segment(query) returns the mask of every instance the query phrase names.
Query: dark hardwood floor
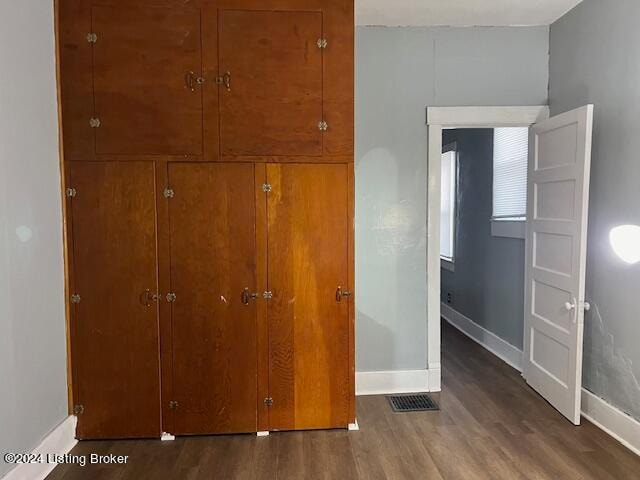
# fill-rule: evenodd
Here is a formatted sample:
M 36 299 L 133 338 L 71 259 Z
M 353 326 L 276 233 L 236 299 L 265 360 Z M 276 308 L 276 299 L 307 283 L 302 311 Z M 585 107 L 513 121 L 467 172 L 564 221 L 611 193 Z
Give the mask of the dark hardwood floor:
M 61 465 L 49 476 L 49 480 L 236 479 L 609 479 L 640 479 L 640 458 L 584 419 L 582 427 L 574 427 L 526 385 L 516 371 L 448 325 L 443 323 L 443 392 L 433 395 L 440 402 L 441 412 L 393 414 L 383 396 L 357 397 L 357 412 L 361 431 L 349 432 L 344 430 L 276 433 L 260 438 L 250 435 L 180 438 L 173 442 L 161 442 L 157 440 L 82 442 L 70 453 L 88 455 L 92 453 L 129 455 L 127 465 L 78 466 Z

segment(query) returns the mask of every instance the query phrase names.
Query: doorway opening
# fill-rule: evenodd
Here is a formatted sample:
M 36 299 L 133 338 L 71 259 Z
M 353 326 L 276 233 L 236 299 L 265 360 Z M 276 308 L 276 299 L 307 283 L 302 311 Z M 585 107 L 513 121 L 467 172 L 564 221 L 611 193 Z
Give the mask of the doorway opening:
M 584 297 L 587 220 L 593 113 L 593 105 L 586 106 L 549 119 L 548 107 L 440 107 L 427 109 L 429 142 L 427 230 L 428 318 L 428 346 L 429 370 L 440 371 L 440 328 L 441 314 L 462 331 L 491 351 L 501 350 L 503 358 L 517 368 L 520 360 L 525 381 L 574 424 L 580 424 L 580 398 L 584 312 L 589 306 Z M 496 329 L 505 328 L 513 343 L 522 345 L 522 350 L 453 308 L 458 302 L 468 311 L 473 310 Z M 492 238 L 520 238 L 525 237 L 524 254 L 521 245 L 513 244 L 511 254 L 503 242 L 493 242 Z M 509 310 L 516 320 L 501 326 L 500 316 Z M 452 280 L 458 264 L 462 270 L 459 281 Z M 518 292 L 523 290 L 525 298 L 518 303 Z M 467 160 L 461 168 L 461 154 Z
M 525 232 L 529 127 L 498 127 L 494 128 L 480 128 L 444 129 L 442 135 L 440 249 L 441 275 L 441 312 L 444 319 L 465 333 L 481 337 L 493 353 L 515 368 L 521 370 L 524 324 Z

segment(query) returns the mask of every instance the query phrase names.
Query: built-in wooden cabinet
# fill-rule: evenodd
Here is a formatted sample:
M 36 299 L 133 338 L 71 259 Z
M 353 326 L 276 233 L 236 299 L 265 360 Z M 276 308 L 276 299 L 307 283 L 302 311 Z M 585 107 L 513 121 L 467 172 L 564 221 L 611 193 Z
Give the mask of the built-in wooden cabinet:
M 257 162 L 320 162 L 347 163 L 353 160 L 353 0 L 217 0 L 150 0 L 124 1 L 60 0 L 60 40 L 61 80 L 65 157 L 69 161 L 126 158 L 137 155 L 161 155 L 190 160 Z
M 163 431 L 179 435 L 345 427 L 354 419 L 353 179 L 353 0 L 58 0 L 60 84 L 65 172 L 70 332 L 73 409 L 78 413 L 78 438 L 158 437 Z

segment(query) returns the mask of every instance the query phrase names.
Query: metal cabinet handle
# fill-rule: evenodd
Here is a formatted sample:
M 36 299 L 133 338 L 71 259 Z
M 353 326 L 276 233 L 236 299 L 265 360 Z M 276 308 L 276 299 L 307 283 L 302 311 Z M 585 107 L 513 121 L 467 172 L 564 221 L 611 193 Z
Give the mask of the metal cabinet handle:
M 185 85 L 191 92 L 195 92 L 195 85 L 202 85 L 205 83 L 205 79 L 201 76 L 197 76 L 193 71 L 190 71 L 185 74 Z
M 254 300 L 258 298 L 258 294 L 256 293 L 250 293 L 249 289 L 248 288 L 244 288 L 241 295 L 241 300 L 243 305 L 249 305 L 250 301 L 250 300 Z
M 146 307 L 150 307 L 152 303 L 153 302 L 157 302 L 159 299 L 159 295 L 155 293 L 151 293 L 150 289 L 145 289 L 145 290 L 140 296 L 140 300 L 142 304 Z
M 190 71 L 185 74 L 185 83 L 187 87 L 191 92 L 195 91 L 194 82 L 194 73 Z
M 227 91 L 231 91 L 231 75 L 229 71 L 227 71 L 223 76 L 223 81 Z
M 341 286 L 338 286 L 336 292 L 335 299 L 336 297 L 336 302 L 340 303 L 343 297 L 347 297 L 347 298 L 352 296 L 352 292 L 344 290 L 343 290 Z

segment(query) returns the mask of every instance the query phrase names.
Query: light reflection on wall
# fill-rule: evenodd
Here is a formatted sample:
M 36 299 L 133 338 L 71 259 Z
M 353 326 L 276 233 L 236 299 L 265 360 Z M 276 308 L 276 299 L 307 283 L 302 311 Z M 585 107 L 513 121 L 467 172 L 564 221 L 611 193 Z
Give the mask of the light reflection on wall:
M 612 228 L 609 237 L 611 246 L 614 252 L 625 262 L 629 264 L 634 264 L 640 262 L 640 226 L 636 225 L 622 225 Z
M 19 240 L 23 243 L 25 243 L 29 241 L 32 237 L 33 236 L 33 232 L 31 228 L 30 228 L 26 226 L 22 225 L 16 228 L 16 234 Z

